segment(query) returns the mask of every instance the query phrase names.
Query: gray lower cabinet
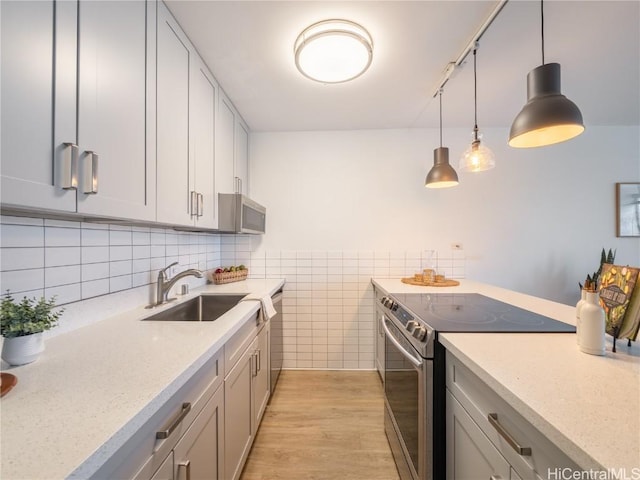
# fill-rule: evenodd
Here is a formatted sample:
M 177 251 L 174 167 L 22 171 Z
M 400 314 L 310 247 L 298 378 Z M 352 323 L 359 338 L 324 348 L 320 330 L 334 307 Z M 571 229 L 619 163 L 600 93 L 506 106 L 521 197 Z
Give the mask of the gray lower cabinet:
M 497 480 L 510 478 L 510 466 L 482 431 L 451 393 L 447 391 L 446 403 L 447 413 L 446 427 L 447 431 L 447 480 L 475 480 L 479 478 Z
M 174 448 L 174 480 L 202 479 L 213 480 L 219 480 L 224 479 L 221 459 L 224 454 L 223 435 L 224 427 L 224 388 L 219 388 L 200 413 Z
M 446 433 L 447 449 L 446 458 L 447 480 L 540 480 L 549 476 L 549 472 L 562 470 L 577 471 L 583 470 L 517 411 L 451 353 L 446 352 Z
M 254 335 L 256 328 L 251 325 L 247 329 L 242 329 L 228 342 L 229 350 L 226 354 L 233 359 L 237 350 L 236 345 L 241 345 L 240 350 L 247 342 L 247 335 L 253 329 L 253 336 L 248 336 L 250 342 L 237 362 L 225 377 L 224 383 L 225 411 L 225 480 L 235 480 L 239 478 L 251 448 L 254 438 L 267 405 L 270 393 L 269 376 L 270 372 L 269 363 L 269 341 L 270 323 L 258 326 L 258 335 Z

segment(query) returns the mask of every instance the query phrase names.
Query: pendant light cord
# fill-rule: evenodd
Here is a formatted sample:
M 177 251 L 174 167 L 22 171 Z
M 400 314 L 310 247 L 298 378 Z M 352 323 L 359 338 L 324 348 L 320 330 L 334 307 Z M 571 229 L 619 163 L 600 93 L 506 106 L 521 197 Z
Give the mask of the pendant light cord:
M 541 43 L 542 49 L 541 47 L 542 53 L 542 65 L 546 64 L 545 63 L 544 39 L 544 15 L 543 0 L 541 0 L 540 6 L 541 14 Z
M 439 123 L 440 127 L 439 131 L 440 139 L 440 147 L 442 147 L 442 87 L 439 91 Z
M 477 66 L 476 61 L 477 45 L 476 43 L 476 47 L 473 51 L 474 59 L 474 139 L 476 140 L 478 139 L 477 134 L 478 130 L 477 121 Z

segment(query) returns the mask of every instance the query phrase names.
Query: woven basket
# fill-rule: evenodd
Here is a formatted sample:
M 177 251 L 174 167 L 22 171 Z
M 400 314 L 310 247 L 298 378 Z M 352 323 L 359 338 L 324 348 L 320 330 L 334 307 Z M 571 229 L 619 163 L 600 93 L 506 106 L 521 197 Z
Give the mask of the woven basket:
M 240 270 L 233 272 L 211 273 L 210 276 L 211 281 L 215 284 L 223 284 L 241 281 L 246 280 L 248 275 L 248 270 L 247 269 L 243 270 Z

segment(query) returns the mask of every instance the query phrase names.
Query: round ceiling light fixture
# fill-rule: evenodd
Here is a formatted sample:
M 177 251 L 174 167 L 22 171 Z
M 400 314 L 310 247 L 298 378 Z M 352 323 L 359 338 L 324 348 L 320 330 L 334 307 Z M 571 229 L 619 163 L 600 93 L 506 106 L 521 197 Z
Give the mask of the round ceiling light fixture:
M 294 44 L 295 64 L 299 71 L 305 76 L 315 81 L 323 83 L 340 83 L 352 80 L 363 74 L 369 67 L 372 61 L 373 43 L 372 37 L 366 29 L 350 20 L 332 19 L 318 22 L 308 27 L 299 35 Z

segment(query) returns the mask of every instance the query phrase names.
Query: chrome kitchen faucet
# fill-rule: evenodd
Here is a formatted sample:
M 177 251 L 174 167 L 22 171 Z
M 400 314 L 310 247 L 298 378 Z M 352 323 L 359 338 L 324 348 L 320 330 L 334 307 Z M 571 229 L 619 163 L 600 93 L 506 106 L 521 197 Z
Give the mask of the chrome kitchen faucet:
M 170 289 L 174 286 L 177 281 L 187 276 L 194 276 L 198 278 L 202 278 L 203 272 L 197 269 L 188 269 L 178 273 L 172 279 L 168 279 L 166 272 L 172 267 L 178 264 L 178 262 L 174 262 L 158 272 L 157 285 L 156 304 L 153 306 L 158 306 L 168 302 L 167 296 Z

